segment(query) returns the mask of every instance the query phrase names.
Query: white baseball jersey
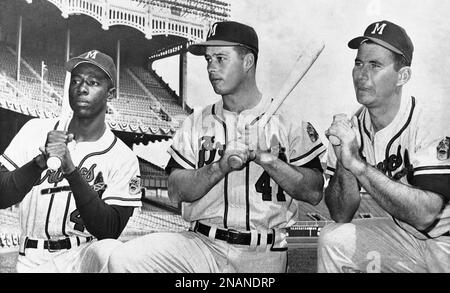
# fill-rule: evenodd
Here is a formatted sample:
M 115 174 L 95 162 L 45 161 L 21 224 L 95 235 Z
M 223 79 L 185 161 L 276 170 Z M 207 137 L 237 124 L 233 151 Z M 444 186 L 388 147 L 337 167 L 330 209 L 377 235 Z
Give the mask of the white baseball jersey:
M 139 181 L 139 167 L 137 158 L 130 149 L 107 128 L 103 136 L 97 142 L 73 142 L 69 144 L 70 153 L 74 164 L 78 167 L 81 174 L 89 184 L 93 186 L 103 200 L 108 204 L 135 207 L 141 207 Z M 73 236 L 81 236 L 86 237 L 91 236 L 85 227 L 76 206 L 69 184 L 60 171 L 56 172 L 47 170 L 42 173 L 41 178 L 20 204 L 20 223 L 22 236 L 26 236 L 35 239 L 58 239 Z M 13 140 L 0 158 L 0 162 L 9 170 L 13 170 L 22 166 L 31 160 L 40 153 L 39 147 L 45 145 L 48 132 L 54 129 L 57 123 L 57 119 L 32 119 L 26 123 Z
M 243 170 L 231 172 L 219 182 L 203 197 L 195 202 L 182 204 L 182 211 L 184 219 L 191 222 L 199 220 L 219 227 L 236 229 L 242 231 L 284 228 L 294 223 L 297 212 L 297 203 L 272 180 L 262 167 L 251 161 Z M 264 97 L 256 107 L 237 114 L 224 109 L 222 100 L 200 111 L 196 111 L 184 121 L 182 128 L 178 130 L 168 151 L 174 160 L 182 167 L 186 169 L 198 169 L 206 165 L 219 161 L 227 143 L 236 139 L 238 135 L 243 133 L 246 125 L 254 125 L 261 117 L 271 100 Z M 304 122 L 296 124 L 292 123 L 292 116 L 280 109 L 271 119 L 264 129 L 268 146 L 278 148 L 279 158 L 294 166 L 303 166 L 324 152 L 325 148 L 311 124 Z
M 450 194 L 448 181 L 435 182 L 450 175 L 450 164 L 448 148 L 446 153 L 439 155 L 437 146 L 446 142 L 431 132 L 430 126 L 426 124 L 421 107 L 414 97 L 402 99 L 399 111 L 393 121 L 385 128 L 375 133 L 371 121 L 367 108 L 363 108 L 357 115 L 359 125 L 354 125 L 358 130 L 361 140 L 360 155 L 366 162 L 375 167 L 387 176 L 402 183 L 446 195 Z M 439 220 L 431 231 L 426 231 L 428 237 L 436 237 L 450 230 L 450 211 L 448 203 L 446 212 L 442 214 Z M 333 176 L 336 168 L 336 157 L 332 145 L 329 145 L 326 174 Z M 397 219 L 393 219 L 402 227 L 417 235 L 417 230 Z

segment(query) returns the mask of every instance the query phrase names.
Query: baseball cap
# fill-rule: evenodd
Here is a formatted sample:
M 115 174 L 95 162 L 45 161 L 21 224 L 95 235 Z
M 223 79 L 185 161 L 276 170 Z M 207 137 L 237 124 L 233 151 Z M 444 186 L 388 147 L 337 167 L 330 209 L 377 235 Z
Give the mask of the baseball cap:
M 375 22 L 369 25 L 366 29 L 363 36 L 357 37 L 351 40 L 348 44 L 349 47 L 353 49 L 358 49 L 361 44 L 365 41 L 369 40 L 390 50 L 394 52 L 404 56 L 409 63 L 411 63 L 413 55 L 414 47 L 411 40 L 404 29 L 400 26 L 385 20 Z
M 72 58 L 66 62 L 66 70 L 70 72 L 81 63 L 89 63 L 95 65 L 105 72 L 112 81 L 114 87 L 116 87 L 116 68 L 113 59 L 108 55 L 101 52 L 97 50 L 93 50 L 88 52 L 84 53 L 77 57 Z
M 190 45 L 187 50 L 195 55 L 201 56 L 205 54 L 207 46 L 243 46 L 250 49 L 257 54 L 259 50 L 258 45 L 258 37 L 256 31 L 252 27 L 238 22 L 231 21 L 215 22 L 209 30 L 207 38 L 205 42 Z

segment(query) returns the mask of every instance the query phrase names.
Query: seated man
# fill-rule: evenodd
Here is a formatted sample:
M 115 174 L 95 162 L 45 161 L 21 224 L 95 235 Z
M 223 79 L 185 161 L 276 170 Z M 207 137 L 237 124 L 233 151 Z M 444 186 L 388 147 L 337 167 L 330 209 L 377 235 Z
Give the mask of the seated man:
M 287 261 L 287 228 L 295 222 L 298 204 L 293 199 L 316 204 L 322 199 L 323 180 L 319 156 L 325 149 L 312 125 L 307 122 L 297 123 L 282 109 L 262 128 L 258 123 L 271 101 L 270 97 L 264 97 L 259 90 L 255 79 L 258 54 L 258 36 L 253 28 L 237 22 L 218 22 L 213 25 L 205 42 L 191 45 L 188 49 L 191 53 L 205 58 L 210 81 L 214 91 L 222 97 L 220 101 L 190 115 L 178 131 L 169 150 L 171 158 L 166 169 L 170 173 L 168 191 L 171 198 L 182 202 L 183 218 L 191 223 L 191 230 L 178 233 L 154 233 L 129 241 L 114 251 L 110 258 L 110 268 L 112 272 L 180 272 L 210 273 L 225 272 L 245 273 L 256 272 L 285 272 Z M 231 163 L 233 156 L 238 157 L 236 166 Z
M 30 180 L 24 180 L 20 189 L 25 190 L 32 181 L 32 189 L 24 197 L 23 193 L 0 195 L 5 205 L 20 202 L 20 218 L 21 234 L 19 255 L 17 267 L 17 272 L 100 272 L 105 271 L 110 252 L 119 243 L 118 238 L 136 207 L 141 206 L 139 188 L 139 167 L 137 158 L 130 149 L 107 128 L 105 121 L 108 100 L 112 98 L 115 90 L 116 76 L 116 69 L 112 58 L 98 51 L 90 51 L 66 62 L 66 68 L 71 74 L 69 93 L 69 100 L 73 115 L 67 122 L 68 127 L 67 131 L 56 131 L 58 123 L 65 123 L 54 119 L 33 119 L 26 123 L 0 157 L 0 163 L 10 171 L 26 168 L 31 175 Z M 48 157 L 58 157 L 62 166 L 56 171 L 47 169 L 46 161 Z M 34 162 L 24 165 L 35 157 Z M 43 155 L 38 155 L 40 149 Z
M 327 131 L 331 144 L 326 172 L 332 176 L 325 192 L 325 200 L 335 224 L 328 225 L 321 231 L 318 249 L 318 272 L 450 272 L 450 168 L 449 151 L 439 154 L 438 145 L 449 140 L 431 136 L 431 126 L 426 124 L 419 102 L 414 97 L 403 95 L 403 86 L 410 80 L 413 45 L 404 28 L 387 21 L 380 21 L 370 25 L 362 36 L 349 41 L 349 48 L 358 49 L 353 71 L 353 80 L 357 101 L 364 106 L 350 119 L 344 114 L 336 115 L 331 126 Z M 391 217 L 387 218 L 352 220 L 361 202 L 361 188 L 379 204 Z

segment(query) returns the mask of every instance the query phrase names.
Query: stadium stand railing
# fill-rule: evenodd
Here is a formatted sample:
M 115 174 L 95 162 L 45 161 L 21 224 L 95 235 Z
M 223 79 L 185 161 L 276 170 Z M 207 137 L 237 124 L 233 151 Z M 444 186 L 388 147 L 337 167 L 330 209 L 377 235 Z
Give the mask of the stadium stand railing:
M 12 110 L 19 106 L 18 102 L 29 108 L 32 116 L 39 117 L 55 117 L 59 114 L 62 101 L 65 75 L 64 62 L 49 58 L 45 52 L 23 50 L 21 61 L 21 73 L 19 82 L 16 81 L 17 55 L 7 44 L 1 43 L 0 48 L 1 73 L 8 79 L 9 83 L 16 93 L 8 96 L 20 96 L 22 100 L 15 99 L 8 101 L 13 103 Z M 171 117 L 160 101 L 144 86 L 136 81 L 137 77 L 133 76 L 133 72 L 125 66 L 120 72 L 120 88 L 119 96 L 110 103 L 109 113 L 107 120 L 123 126 L 124 131 L 150 130 L 154 133 L 161 131 L 165 133 L 176 130 L 180 124 L 178 120 Z M 44 80 L 39 74 L 42 60 L 47 67 L 47 74 Z
M 187 116 L 187 113 L 178 102 L 176 95 L 172 89 L 152 70 L 148 70 L 142 67 L 136 66 L 131 66 L 130 69 L 142 83 L 153 95 L 160 103 L 161 110 L 162 110 L 172 118 L 179 116 Z

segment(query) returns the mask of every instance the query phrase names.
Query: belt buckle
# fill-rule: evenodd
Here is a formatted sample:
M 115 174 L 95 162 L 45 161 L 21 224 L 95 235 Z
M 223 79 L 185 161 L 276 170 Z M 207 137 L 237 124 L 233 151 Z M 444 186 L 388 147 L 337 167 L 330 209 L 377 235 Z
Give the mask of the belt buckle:
M 227 243 L 232 244 L 237 244 L 239 238 L 240 232 L 236 230 L 232 229 L 227 229 L 226 240 Z
M 53 240 L 49 239 L 48 241 L 47 239 L 47 250 L 51 253 L 56 252 L 61 250 L 61 242 L 58 240 Z M 50 247 L 54 244 L 54 249 Z

